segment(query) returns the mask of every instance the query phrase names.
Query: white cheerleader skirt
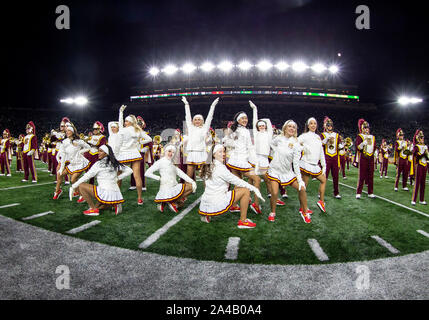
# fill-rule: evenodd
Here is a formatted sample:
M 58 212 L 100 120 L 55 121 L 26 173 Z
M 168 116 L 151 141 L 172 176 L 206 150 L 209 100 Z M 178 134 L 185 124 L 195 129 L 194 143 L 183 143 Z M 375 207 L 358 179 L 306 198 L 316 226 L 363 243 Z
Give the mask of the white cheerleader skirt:
M 199 210 L 199 214 L 209 216 L 215 216 L 220 215 L 229 211 L 230 207 L 233 205 L 235 197 L 235 192 L 233 189 L 232 191 L 228 191 L 225 196 L 224 195 L 221 199 L 217 199 L 214 201 L 204 201 L 204 198 L 201 199 Z
M 297 180 L 295 173 L 292 171 L 286 172 L 288 173 L 280 173 L 277 171 L 271 168 L 269 168 L 266 174 L 269 180 L 275 181 L 279 183 L 279 184 L 283 186 L 287 186 L 291 184 L 295 181 Z
M 248 172 L 252 169 L 253 169 L 252 165 L 246 160 L 242 159 L 238 159 L 233 157 L 230 157 L 226 165 L 228 167 L 231 169 L 233 169 L 244 172 Z
M 302 160 L 300 160 L 300 168 L 301 172 L 303 172 L 312 176 L 312 177 L 316 177 L 322 174 L 322 170 L 319 165 L 316 165 L 308 163 Z
M 143 159 L 141 153 L 136 149 L 134 150 L 130 150 L 122 151 L 118 152 L 118 155 L 115 155 L 116 159 L 121 163 L 127 163 L 137 161 L 139 161 Z
M 115 204 L 123 203 L 124 201 L 123 197 L 120 191 L 115 191 L 103 189 L 99 187 L 94 185 L 93 188 L 95 197 L 100 203 L 112 205 Z
M 206 163 L 208 155 L 206 151 L 189 151 L 187 154 L 186 160 L 186 164 L 195 165 L 201 165 Z
M 90 168 L 91 164 L 86 158 L 82 157 L 80 161 L 78 162 L 70 162 L 65 168 L 68 173 L 69 174 L 80 173 Z
M 171 188 L 171 187 L 160 189 L 159 191 L 155 197 L 154 201 L 157 203 L 166 202 L 172 202 L 176 200 L 182 196 L 185 190 L 185 184 L 177 184 L 176 186 Z
M 267 170 L 269 167 L 269 163 L 268 156 L 264 155 L 257 154 L 257 159 L 259 167 L 259 170 Z M 256 166 L 254 164 L 249 162 L 253 168 L 254 167 Z

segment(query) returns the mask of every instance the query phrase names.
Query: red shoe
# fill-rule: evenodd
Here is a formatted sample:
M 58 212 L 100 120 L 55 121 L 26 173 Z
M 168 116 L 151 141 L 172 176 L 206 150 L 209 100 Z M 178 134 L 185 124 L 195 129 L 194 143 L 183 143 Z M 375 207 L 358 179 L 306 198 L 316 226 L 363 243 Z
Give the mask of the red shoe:
M 326 213 L 325 204 L 325 203 L 320 200 L 317 202 L 317 204 L 318 206 L 322 212 Z
M 138 203 L 136 204 L 140 205 L 143 205 L 143 199 L 138 199 Z
M 161 212 L 164 212 L 164 203 L 161 203 L 157 205 L 157 209 Z
M 279 199 L 278 199 L 276 203 L 278 206 L 283 206 L 286 204 L 284 202 Z
M 244 222 L 240 220 L 239 219 L 237 227 L 241 229 L 249 229 L 254 228 L 256 227 L 256 223 L 253 223 L 250 219 L 246 219 Z
M 311 223 L 311 218 L 309 212 L 308 214 L 308 210 L 306 214 L 305 212 L 305 214 L 301 212 L 301 217 L 303 218 L 304 222 L 308 224 L 309 223 Z
M 272 222 L 276 221 L 275 220 L 275 215 L 277 214 L 273 213 L 270 213 L 268 217 L 268 220 Z
M 79 196 L 79 192 L 75 191 L 73 194 L 73 198 Z
M 231 206 L 229 211 L 232 212 L 240 212 L 240 207 L 238 206 Z
M 261 207 L 256 205 L 255 203 L 252 203 L 250 207 L 256 214 L 262 214 Z
M 169 209 L 175 213 L 178 213 L 178 210 L 175 204 L 173 203 L 168 203 L 168 205 Z
M 313 211 L 309 209 L 307 209 L 307 213 L 309 214 L 313 214 Z M 301 214 L 303 213 L 303 209 L 301 207 L 299 210 L 300 215 Z
M 89 216 L 98 216 L 99 214 L 99 209 L 93 209 L 89 208 L 88 210 L 84 211 L 83 212 L 84 215 Z
M 84 203 L 87 201 L 82 197 L 84 196 L 80 196 L 78 200 L 77 199 L 77 203 Z
M 210 223 L 211 221 L 210 217 L 208 216 L 201 216 L 200 218 L 202 222 L 206 223 Z
M 115 215 L 117 215 L 121 213 L 122 211 L 122 204 L 119 203 L 119 204 L 114 205 L 115 213 Z
M 61 188 L 58 192 L 54 192 L 54 196 L 53 199 L 56 200 L 60 197 L 63 192 Z

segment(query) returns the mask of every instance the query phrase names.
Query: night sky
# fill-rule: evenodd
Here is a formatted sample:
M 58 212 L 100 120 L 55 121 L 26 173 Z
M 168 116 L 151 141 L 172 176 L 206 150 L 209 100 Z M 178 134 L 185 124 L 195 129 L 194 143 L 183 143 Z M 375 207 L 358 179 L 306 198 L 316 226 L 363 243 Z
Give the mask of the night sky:
M 428 36 L 428 14 L 423 1 L 375 1 L 258 0 L 220 1 L 191 0 L 123 1 L 45 1 L 19 2 L 2 9 L 2 38 L 7 84 L 1 106 L 44 108 L 55 106 L 60 98 L 84 91 L 97 105 L 107 105 L 128 100 L 131 87 L 145 81 L 148 67 L 154 64 L 161 65 L 169 61 L 180 63 L 188 60 L 199 62 L 205 59 L 216 61 L 225 56 L 235 61 L 244 57 L 258 59 L 264 57 L 271 59 L 303 57 L 310 63 L 315 57 L 327 62 L 334 61 L 340 64 L 342 77 L 346 83 L 357 84 L 362 101 L 389 103 L 401 93 L 413 93 L 425 98 L 429 91 L 429 65 L 426 44 Z M 55 8 L 62 4 L 68 5 L 71 13 L 71 30 L 57 30 Z M 359 30 L 354 26 L 357 15 L 354 10 L 361 3 L 370 8 L 370 30 Z M 343 57 L 336 57 L 339 51 Z

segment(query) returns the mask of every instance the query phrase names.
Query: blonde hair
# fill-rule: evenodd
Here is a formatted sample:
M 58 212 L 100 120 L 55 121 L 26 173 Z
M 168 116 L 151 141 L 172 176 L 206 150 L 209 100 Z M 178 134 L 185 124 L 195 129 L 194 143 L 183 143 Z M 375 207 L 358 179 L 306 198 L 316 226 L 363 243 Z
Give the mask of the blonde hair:
M 285 137 L 285 131 L 288 125 L 291 123 L 295 124 L 295 128 L 296 128 L 295 132 L 294 137 L 297 138 L 297 135 L 298 127 L 295 121 L 291 120 L 287 120 L 284 124 L 282 128 L 282 133 Z
M 136 116 L 134 115 L 129 115 L 126 117 L 131 117 L 132 119 L 132 121 L 130 121 L 131 125 L 134 127 L 135 131 L 135 132 L 139 132 L 143 131 L 139 125 L 138 125 Z

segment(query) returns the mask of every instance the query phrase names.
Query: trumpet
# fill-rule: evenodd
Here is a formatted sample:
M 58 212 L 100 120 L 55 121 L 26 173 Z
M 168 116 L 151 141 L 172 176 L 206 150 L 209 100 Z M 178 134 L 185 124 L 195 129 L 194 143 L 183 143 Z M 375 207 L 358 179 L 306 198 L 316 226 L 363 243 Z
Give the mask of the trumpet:
M 352 139 L 349 137 L 348 136 L 345 140 L 346 147 L 350 148 L 352 145 Z
M 153 143 L 160 144 L 162 141 L 162 137 L 160 135 L 156 135 L 158 136 L 155 136 L 153 140 L 155 142 Z

